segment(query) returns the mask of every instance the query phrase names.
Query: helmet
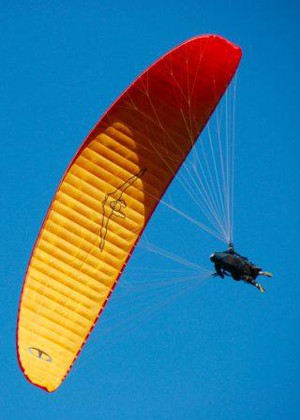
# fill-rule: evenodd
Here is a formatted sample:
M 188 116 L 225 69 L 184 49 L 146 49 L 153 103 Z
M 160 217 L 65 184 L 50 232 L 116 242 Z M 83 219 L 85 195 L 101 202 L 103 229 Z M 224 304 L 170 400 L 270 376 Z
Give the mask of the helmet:
M 215 253 L 214 253 L 210 255 L 210 259 L 213 263 L 216 259 L 216 257 Z

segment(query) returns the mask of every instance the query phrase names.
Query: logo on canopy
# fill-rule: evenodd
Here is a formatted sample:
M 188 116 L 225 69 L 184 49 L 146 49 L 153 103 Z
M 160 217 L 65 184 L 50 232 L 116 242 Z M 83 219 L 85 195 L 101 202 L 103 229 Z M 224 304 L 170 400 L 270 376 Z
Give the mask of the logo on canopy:
M 100 243 L 99 248 L 101 252 L 103 251 L 105 244 L 109 223 L 112 217 L 116 217 L 124 219 L 126 218 L 125 210 L 127 205 L 123 197 L 126 190 L 132 186 L 137 180 L 137 179 L 141 178 L 146 171 L 146 169 L 141 169 L 138 173 L 132 176 L 126 181 L 122 184 L 116 189 L 110 193 L 106 194 L 104 199 L 102 202 L 102 216 L 100 232 Z
M 28 349 L 29 353 L 33 355 L 35 357 L 41 360 L 48 362 L 52 362 L 52 360 L 51 356 L 42 350 L 38 348 L 34 347 L 29 347 Z

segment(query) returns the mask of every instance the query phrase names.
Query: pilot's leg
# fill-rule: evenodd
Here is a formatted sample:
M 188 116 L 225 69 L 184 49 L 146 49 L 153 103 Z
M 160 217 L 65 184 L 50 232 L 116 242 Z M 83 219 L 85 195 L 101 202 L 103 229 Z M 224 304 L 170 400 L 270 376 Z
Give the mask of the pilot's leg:
M 259 273 L 257 274 L 268 277 L 273 277 L 273 274 L 269 272 L 259 271 Z
M 252 277 L 248 276 L 245 276 L 244 278 L 245 282 L 246 282 L 256 287 L 259 291 L 263 293 L 264 291 L 265 293 L 265 290 L 262 285 L 261 285 L 255 281 Z

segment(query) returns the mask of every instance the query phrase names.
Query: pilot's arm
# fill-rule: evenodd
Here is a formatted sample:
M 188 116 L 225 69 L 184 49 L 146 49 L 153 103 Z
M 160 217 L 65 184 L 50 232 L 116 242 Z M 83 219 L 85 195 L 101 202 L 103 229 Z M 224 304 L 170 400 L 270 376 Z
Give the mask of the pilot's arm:
M 222 271 L 220 266 L 218 265 L 220 264 L 215 264 L 215 268 L 217 275 L 221 277 L 223 280 L 225 276 L 224 275 L 223 271 Z

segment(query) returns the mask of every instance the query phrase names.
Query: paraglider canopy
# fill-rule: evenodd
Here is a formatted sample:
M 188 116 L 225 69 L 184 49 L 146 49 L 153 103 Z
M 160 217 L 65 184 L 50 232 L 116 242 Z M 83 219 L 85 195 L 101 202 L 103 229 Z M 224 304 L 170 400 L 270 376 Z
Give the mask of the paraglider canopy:
M 223 38 L 215 35 L 204 35 L 188 40 L 162 57 L 138 77 L 101 118 L 82 145 L 69 166 L 57 190 L 37 239 L 28 267 L 23 287 L 19 310 L 17 333 L 17 349 L 20 366 L 29 381 L 50 392 L 55 390 L 67 375 L 107 302 L 143 230 L 165 191 L 185 159 L 228 86 L 238 66 L 241 56 L 241 49 Z

